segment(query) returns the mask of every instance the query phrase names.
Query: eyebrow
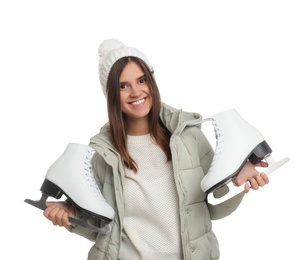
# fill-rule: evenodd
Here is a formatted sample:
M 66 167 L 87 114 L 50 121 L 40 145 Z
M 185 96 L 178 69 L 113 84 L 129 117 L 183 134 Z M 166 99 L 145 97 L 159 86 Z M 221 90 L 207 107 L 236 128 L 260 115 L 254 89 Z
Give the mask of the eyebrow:
M 137 80 L 142 80 L 140 79 L 146 78 L 146 74 L 143 74 L 143 75 L 137 78 Z M 119 82 L 120 85 L 128 83 L 126 82 Z

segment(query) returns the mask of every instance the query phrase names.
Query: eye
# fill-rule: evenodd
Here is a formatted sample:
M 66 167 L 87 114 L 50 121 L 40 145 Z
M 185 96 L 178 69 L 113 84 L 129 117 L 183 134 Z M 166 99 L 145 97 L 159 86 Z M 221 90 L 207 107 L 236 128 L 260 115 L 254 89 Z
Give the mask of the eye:
M 147 82 L 146 78 L 143 78 L 139 80 L 140 85 L 141 84 L 145 84 Z
M 121 84 L 120 87 L 120 89 L 126 89 L 128 87 L 124 84 Z

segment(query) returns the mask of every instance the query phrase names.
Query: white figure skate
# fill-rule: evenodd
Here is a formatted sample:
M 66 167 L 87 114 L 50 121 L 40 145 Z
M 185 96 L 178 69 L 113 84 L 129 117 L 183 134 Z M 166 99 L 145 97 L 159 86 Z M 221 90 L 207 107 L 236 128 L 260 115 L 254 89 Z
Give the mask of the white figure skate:
M 60 199 L 63 194 L 67 197 L 74 207 L 78 209 L 78 214 L 81 215 L 79 219 L 69 217 L 69 221 L 74 224 L 87 228 L 95 232 L 108 233 L 111 228 L 110 223 L 114 217 L 114 211 L 112 207 L 108 205 L 100 191 L 94 178 L 91 166 L 91 161 L 92 155 L 95 151 L 92 147 L 80 144 L 70 143 L 66 148 L 63 154 L 52 164 L 48 170 L 44 181 L 40 189 L 42 191 L 42 195 L 40 201 L 35 201 L 28 199 L 24 201 L 42 210 L 46 210 L 46 201 L 49 196 Z M 93 217 L 103 221 L 105 225 L 101 228 L 95 226 L 89 223 L 89 217 Z
M 277 162 L 274 161 L 271 156 L 272 150 L 264 139 L 260 132 L 242 118 L 235 109 L 230 109 L 203 121 L 212 120 L 216 137 L 216 145 L 214 157 L 211 166 L 209 170 L 201 182 L 201 188 L 207 195 L 208 202 L 214 205 L 221 203 L 244 191 L 244 185 L 238 186 L 235 185 L 232 180 L 240 171 L 248 159 L 253 165 L 263 160 L 265 160 L 268 164 L 268 168 L 262 172 L 269 174 L 287 162 L 290 158 L 285 158 Z M 214 192 L 225 185 L 227 185 L 223 190 L 225 194 L 219 197 Z

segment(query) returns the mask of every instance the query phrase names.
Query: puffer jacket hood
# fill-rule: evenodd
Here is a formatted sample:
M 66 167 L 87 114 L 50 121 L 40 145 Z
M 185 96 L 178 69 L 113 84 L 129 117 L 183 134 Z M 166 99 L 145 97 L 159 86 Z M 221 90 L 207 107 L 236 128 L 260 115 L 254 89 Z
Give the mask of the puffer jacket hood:
M 197 126 L 201 129 L 202 117 L 199 113 L 193 112 L 186 112 L 181 109 L 177 109 L 170 106 L 164 103 L 162 103 L 160 114 L 161 121 L 173 135 L 178 135 L 184 130 L 186 126 Z M 100 129 L 100 133 L 95 136 L 91 138 L 91 144 L 96 144 L 103 140 L 104 144 L 111 150 L 114 149 L 113 145 L 111 142 L 109 127 L 108 122 Z
M 179 134 L 183 131 L 186 126 L 195 125 L 201 128 L 202 118 L 202 117 L 199 113 L 191 112 L 186 112 L 180 109 L 180 110 L 177 109 L 163 103 L 162 104 L 162 108 L 160 113 L 160 117 L 162 121 L 164 124 L 172 134 Z

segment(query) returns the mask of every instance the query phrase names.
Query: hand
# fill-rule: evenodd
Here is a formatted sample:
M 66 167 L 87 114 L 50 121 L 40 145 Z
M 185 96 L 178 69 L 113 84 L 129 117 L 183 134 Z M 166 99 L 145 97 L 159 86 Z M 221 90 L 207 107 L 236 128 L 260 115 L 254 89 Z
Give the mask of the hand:
M 71 224 L 68 219 L 69 216 L 74 217 L 76 213 L 75 209 L 70 203 L 66 202 L 46 202 L 47 207 L 44 211 L 44 216 L 51 221 L 55 225 L 56 225 L 68 228 Z
M 250 189 L 256 190 L 260 187 L 262 187 L 269 183 L 269 179 L 267 175 L 264 173 L 260 173 L 257 169 L 256 171 L 256 167 L 268 167 L 268 163 L 263 161 L 260 162 L 254 165 L 248 161 L 247 161 L 244 166 L 240 172 L 234 179 L 234 183 L 239 186 L 245 183 L 244 190 L 245 193 L 248 193 Z

